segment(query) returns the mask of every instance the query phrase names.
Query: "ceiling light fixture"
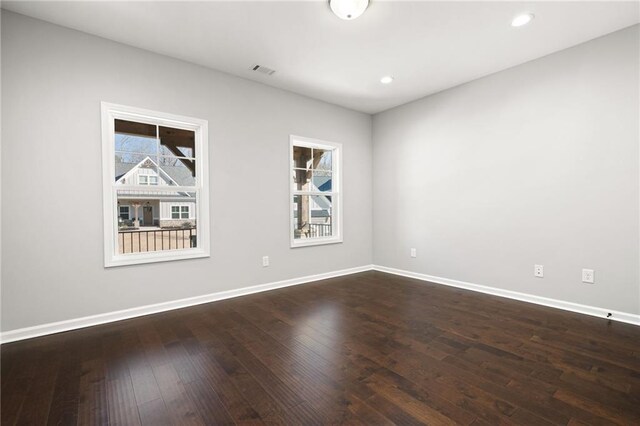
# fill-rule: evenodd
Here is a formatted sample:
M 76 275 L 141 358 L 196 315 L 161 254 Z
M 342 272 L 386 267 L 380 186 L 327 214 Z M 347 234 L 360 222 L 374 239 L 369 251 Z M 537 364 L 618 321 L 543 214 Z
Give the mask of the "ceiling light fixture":
M 331 9 L 335 15 L 344 20 L 351 20 L 355 19 L 364 13 L 367 8 L 369 4 L 369 0 L 328 0 Z
M 394 80 L 392 76 L 385 76 L 381 78 L 380 81 L 383 84 L 390 84 Z
M 523 26 L 527 24 L 533 20 L 534 16 L 532 13 L 526 13 L 517 16 L 513 19 L 511 25 L 514 27 L 519 27 Z

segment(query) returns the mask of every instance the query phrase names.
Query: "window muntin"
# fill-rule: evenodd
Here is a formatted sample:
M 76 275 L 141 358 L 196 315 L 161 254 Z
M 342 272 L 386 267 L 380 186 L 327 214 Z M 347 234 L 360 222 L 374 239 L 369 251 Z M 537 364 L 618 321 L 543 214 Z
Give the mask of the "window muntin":
M 341 242 L 340 181 L 340 155 L 341 145 L 333 143 L 293 136 L 290 141 L 291 187 L 290 207 L 291 223 L 291 247 Z
M 103 154 L 105 222 L 105 266 L 112 266 L 209 256 L 208 223 L 207 140 L 207 121 L 110 104 L 103 103 Z M 177 217 L 172 214 L 172 205 L 180 205 Z

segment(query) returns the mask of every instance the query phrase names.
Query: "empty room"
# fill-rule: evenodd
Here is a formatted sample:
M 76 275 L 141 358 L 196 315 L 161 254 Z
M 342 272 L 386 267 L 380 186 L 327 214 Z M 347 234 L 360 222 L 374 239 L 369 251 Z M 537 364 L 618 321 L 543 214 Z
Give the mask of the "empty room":
M 265 0 L 255 1 L 1 1 L 0 418 L 2 425 L 574 425 L 640 425 L 640 1 L 518 1 Z

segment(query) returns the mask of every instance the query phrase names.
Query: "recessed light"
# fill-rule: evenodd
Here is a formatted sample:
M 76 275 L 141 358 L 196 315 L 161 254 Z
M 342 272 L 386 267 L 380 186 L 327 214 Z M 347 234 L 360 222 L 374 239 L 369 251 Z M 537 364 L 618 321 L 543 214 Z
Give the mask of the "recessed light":
M 391 76 L 385 76 L 381 78 L 380 81 L 383 84 L 390 84 L 395 79 Z
M 533 20 L 534 16 L 532 13 L 526 13 L 517 16 L 513 19 L 511 25 L 514 27 L 519 27 L 523 26 L 527 24 Z

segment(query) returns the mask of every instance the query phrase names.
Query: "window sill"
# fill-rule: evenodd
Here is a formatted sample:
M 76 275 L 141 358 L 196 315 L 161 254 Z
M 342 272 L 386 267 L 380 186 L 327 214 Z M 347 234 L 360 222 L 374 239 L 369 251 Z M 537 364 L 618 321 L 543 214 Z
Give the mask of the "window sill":
M 195 249 L 191 250 L 183 250 L 172 252 L 168 251 L 165 253 L 146 253 L 127 255 L 120 255 L 114 256 L 109 259 L 105 259 L 105 268 L 142 264 L 154 263 L 172 261 L 210 257 L 209 253 L 201 249 Z
M 305 247 L 323 245 L 343 243 L 343 239 L 340 237 L 334 237 L 332 238 L 328 238 L 312 239 L 292 241 L 291 244 L 291 248 Z

